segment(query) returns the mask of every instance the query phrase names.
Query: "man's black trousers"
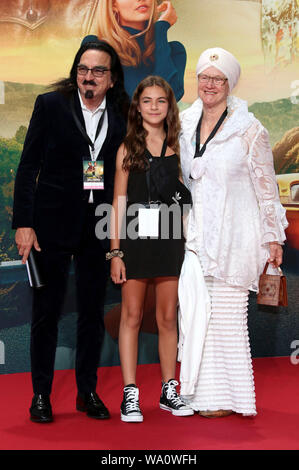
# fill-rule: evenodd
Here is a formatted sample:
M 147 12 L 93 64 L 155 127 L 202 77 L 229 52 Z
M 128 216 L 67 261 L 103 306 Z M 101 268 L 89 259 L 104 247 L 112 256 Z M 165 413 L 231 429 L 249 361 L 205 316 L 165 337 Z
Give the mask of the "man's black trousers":
M 79 393 L 88 393 L 96 390 L 97 378 L 97 372 L 104 335 L 104 301 L 107 278 L 107 263 L 105 259 L 105 253 L 100 242 L 95 236 L 95 217 L 91 212 L 94 208 L 90 207 L 82 232 L 81 240 L 76 248 L 52 249 L 43 248 L 41 254 L 41 265 L 45 279 L 45 286 L 40 289 L 34 289 L 31 334 L 31 369 L 34 394 L 51 394 L 58 333 L 58 322 L 61 315 L 66 292 L 69 270 L 72 257 L 74 262 L 78 318 L 77 323 L 76 380 Z

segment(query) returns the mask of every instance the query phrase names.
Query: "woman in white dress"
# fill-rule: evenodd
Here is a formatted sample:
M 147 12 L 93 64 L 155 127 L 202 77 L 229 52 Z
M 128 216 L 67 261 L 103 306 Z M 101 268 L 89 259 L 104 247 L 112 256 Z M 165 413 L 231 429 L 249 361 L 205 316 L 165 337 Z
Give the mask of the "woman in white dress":
M 232 54 L 220 48 L 212 48 L 203 52 L 197 64 L 198 90 L 199 98 L 188 109 L 181 113 L 182 131 L 180 141 L 182 170 L 185 184 L 191 189 L 193 201 L 186 230 L 186 253 L 179 284 L 180 324 L 179 359 L 181 363 L 181 393 L 197 412 L 206 417 L 225 416 L 234 412 L 246 415 L 256 415 L 254 382 L 247 324 L 248 291 L 258 291 L 258 280 L 266 262 L 270 261 L 272 270 L 282 263 L 282 247 L 285 237 L 284 230 L 288 225 L 283 208 L 280 203 L 273 164 L 273 159 L 267 131 L 248 109 L 246 102 L 230 94 L 240 77 L 240 65 Z

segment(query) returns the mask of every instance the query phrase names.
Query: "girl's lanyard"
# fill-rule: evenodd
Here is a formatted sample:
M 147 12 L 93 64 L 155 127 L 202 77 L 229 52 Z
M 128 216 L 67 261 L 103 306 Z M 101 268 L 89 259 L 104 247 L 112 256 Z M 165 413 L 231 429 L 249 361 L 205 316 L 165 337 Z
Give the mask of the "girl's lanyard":
M 146 179 L 148 190 L 149 204 L 154 202 L 151 198 L 151 192 L 150 173 L 150 167 L 146 172 Z M 164 158 L 166 153 L 167 145 L 167 134 L 166 136 L 163 143 L 161 151 L 160 158 Z M 145 152 L 148 159 L 151 164 L 153 156 L 152 155 L 146 147 L 146 151 Z
M 158 238 L 159 234 L 159 205 L 157 204 L 161 201 L 151 201 L 151 190 L 150 171 L 150 167 L 146 172 L 146 180 L 148 191 L 148 203 L 145 207 L 139 208 L 138 215 L 138 233 L 140 237 L 145 237 Z M 167 145 L 167 135 L 162 146 L 160 158 L 164 158 L 165 156 Z M 151 164 L 153 157 L 147 148 L 145 152 L 150 164 Z

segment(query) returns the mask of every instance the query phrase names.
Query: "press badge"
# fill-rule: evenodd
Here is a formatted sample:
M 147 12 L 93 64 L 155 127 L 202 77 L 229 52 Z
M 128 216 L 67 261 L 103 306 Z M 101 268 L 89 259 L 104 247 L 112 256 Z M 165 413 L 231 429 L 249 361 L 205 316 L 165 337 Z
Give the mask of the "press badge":
M 104 190 L 104 160 L 98 160 L 92 161 L 92 159 L 89 160 L 84 158 L 83 161 L 83 184 L 84 190 Z
M 139 208 L 138 215 L 138 235 L 141 237 L 159 237 L 159 208 L 154 208 L 148 207 L 150 208 Z

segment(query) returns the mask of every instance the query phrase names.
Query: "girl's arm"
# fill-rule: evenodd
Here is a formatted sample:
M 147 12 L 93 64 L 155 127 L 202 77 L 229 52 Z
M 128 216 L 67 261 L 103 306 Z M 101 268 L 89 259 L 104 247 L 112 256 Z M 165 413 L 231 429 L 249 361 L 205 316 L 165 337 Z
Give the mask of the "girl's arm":
M 120 249 L 120 233 L 124 214 L 126 209 L 126 200 L 128 180 L 128 172 L 122 168 L 125 151 L 124 145 L 122 144 L 117 152 L 116 163 L 116 170 L 114 184 L 114 194 L 112 206 L 111 223 L 111 233 L 110 248 L 111 250 Z M 118 284 L 121 284 L 126 281 L 126 271 L 124 262 L 120 257 L 116 256 L 111 259 L 111 277 L 113 281 Z

